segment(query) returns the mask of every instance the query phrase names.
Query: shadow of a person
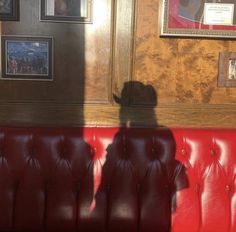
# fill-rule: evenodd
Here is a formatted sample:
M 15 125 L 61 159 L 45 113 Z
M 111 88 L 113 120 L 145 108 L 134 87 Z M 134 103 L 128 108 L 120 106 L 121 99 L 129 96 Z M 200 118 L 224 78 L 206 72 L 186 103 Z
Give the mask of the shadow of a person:
M 188 182 L 183 165 L 175 159 L 176 147 L 175 140 L 171 131 L 165 127 L 160 127 L 157 122 L 154 108 L 157 104 L 157 95 L 153 87 L 136 81 L 125 82 L 120 98 L 114 95 L 114 99 L 120 106 L 120 119 L 122 126 L 115 135 L 112 142 L 107 148 L 106 160 L 102 168 L 101 182 L 96 195 L 95 194 L 96 207 L 93 212 L 104 210 L 104 204 L 106 204 L 106 231 L 118 232 L 166 232 L 171 230 L 171 214 L 176 210 L 175 196 L 176 192 L 184 188 L 188 187 Z M 141 117 L 132 111 L 133 107 L 127 108 L 130 104 L 130 100 L 137 105 L 147 106 L 142 108 L 142 116 L 150 123 L 151 127 L 140 128 L 135 125 L 136 119 Z

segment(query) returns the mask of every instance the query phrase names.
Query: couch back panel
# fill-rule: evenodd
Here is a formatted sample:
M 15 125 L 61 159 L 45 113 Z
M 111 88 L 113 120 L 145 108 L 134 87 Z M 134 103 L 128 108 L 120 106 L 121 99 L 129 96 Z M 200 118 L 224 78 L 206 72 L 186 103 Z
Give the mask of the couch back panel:
M 236 129 L 173 129 L 161 128 L 157 129 L 147 128 L 132 129 L 118 128 L 88 128 L 0 128 L 0 231 L 69 231 L 96 232 L 115 231 L 130 232 L 134 231 L 161 232 L 169 231 L 180 232 L 198 231 L 207 232 L 236 232 L 236 154 Z

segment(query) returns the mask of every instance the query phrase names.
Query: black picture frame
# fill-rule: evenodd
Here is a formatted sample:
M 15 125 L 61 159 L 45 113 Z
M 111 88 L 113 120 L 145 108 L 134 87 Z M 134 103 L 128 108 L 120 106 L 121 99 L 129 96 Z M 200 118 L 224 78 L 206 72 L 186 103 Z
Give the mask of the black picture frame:
M 18 21 L 19 19 L 19 0 L 2 0 L 0 4 L 0 21 Z
M 52 37 L 37 37 L 15 36 L 1 36 L 1 58 L 2 60 L 1 64 L 2 68 L 1 79 L 6 80 L 26 80 L 49 81 L 53 81 L 53 41 Z
M 80 23 L 84 24 L 88 23 L 92 23 L 92 0 L 75 0 L 69 2 L 73 3 L 70 3 L 66 0 L 59 0 L 61 1 L 53 0 L 40 0 L 40 21 L 58 22 L 71 23 Z M 57 2 L 61 2 L 65 5 L 62 6 L 57 3 Z

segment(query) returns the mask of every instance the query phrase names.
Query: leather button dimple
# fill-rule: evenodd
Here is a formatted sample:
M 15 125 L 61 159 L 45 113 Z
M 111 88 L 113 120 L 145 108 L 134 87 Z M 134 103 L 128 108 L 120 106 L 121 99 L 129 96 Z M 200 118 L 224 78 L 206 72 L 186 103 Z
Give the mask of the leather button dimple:
M 95 147 L 91 147 L 90 152 L 91 150 L 91 154 L 95 155 L 96 153 L 96 148 Z
M 228 191 L 228 193 L 231 189 L 230 185 L 226 185 L 226 191 Z
M 184 157 L 186 155 L 186 151 L 187 150 L 183 149 L 182 148 L 181 153 Z
M 31 156 L 33 159 L 36 155 L 36 149 L 34 147 L 31 151 Z
M 215 156 L 216 154 L 216 153 L 212 148 L 210 151 L 211 156 Z

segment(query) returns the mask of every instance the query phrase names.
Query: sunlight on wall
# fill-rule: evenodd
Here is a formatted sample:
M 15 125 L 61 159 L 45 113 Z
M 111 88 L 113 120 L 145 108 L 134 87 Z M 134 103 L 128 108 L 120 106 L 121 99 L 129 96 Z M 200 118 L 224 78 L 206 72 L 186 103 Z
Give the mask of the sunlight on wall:
M 108 4 L 103 0 L 101 1 L 93 1 L 92 14 L 93 22 L 91 26 L 93 27 L 88 27 L 88 32 L 91 32 L 98 29 L 98 28 L 102 28 L 107 22 L 108 14 L 110 14 L 110 12 L 108 12 L 107 6 Z
M 111 8 L 112 2 L 105 0 L 97 0 L 93 1 L 92 12 L 92 24 L 85 24 L 84 31 L 85 37 L 84 42 L 85 40 L 85 70 L 84 68 L 85 74 L 85 96 L 89 95 L 93 95 L 92 93 L 88 93 L 87 91 L 91 85 L 92 81 L 94 77 L 98 77 L 104 74 L 107 70 L 108 57 L 110 53 L 111 35 Z

